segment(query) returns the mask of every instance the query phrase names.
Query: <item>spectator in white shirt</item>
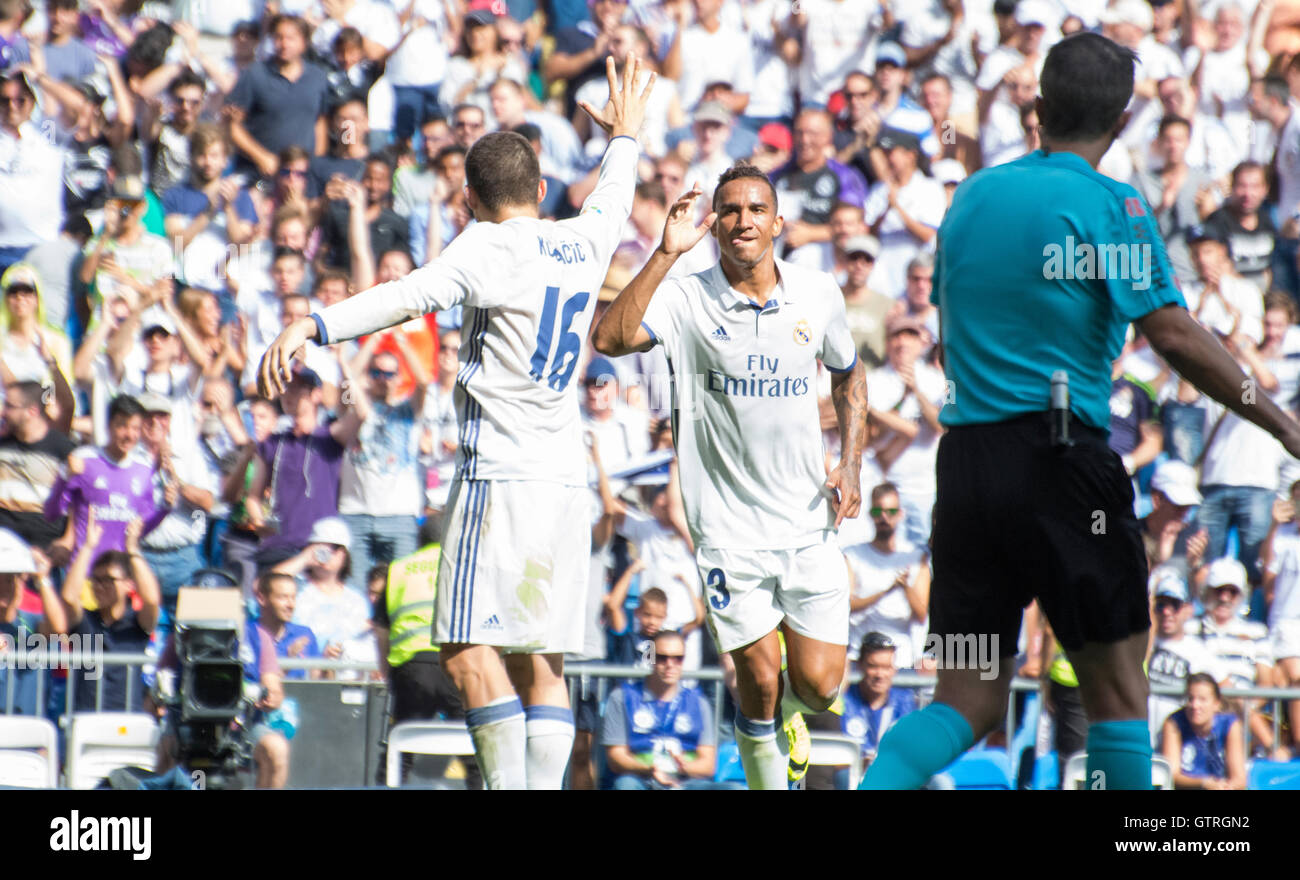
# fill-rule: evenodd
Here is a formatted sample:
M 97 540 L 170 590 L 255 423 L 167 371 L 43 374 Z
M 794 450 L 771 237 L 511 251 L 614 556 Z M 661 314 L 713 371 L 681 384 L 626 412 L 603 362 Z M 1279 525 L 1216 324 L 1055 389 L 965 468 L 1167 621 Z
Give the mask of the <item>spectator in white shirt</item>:
M 928 617 L 930 580 L 927 551 L 903 540 L 899 532 L 903 515 L 897 489 L 890 483 L 883 483 L 871 489 L 869 514 L 875 535 L 868 541 L 843 547 L 852 577 L 850 605 L 849 661 L 857 660 L 860 644 L 868 632 L 879 632 L 891 638 L 898 649 L 894 659 L 898 668 L 912 668 L 922 656 L 914 636 L 924 637 L 919 627 Z
M 677 36 L 664 62 L 664 73 L 677 81 L 682 105 L 689 113 L 699 103 L 708 84 L 717 81 L 730 82 L 733 88 L 731 112 L 738 115 L 746 111 L 754 85 L 754 63 L 750 42 L 744 32 L 724 24 L 720 16 L 724 0 L 693 0 L 696 20 Z
M 935 490 L 935 465 L 938 443 L 943 430 L 937 417 L 947 391 L 942 373 L 926 364 L 921 358 L 925 348 L 923 323 L 903 313 L 887 320 L 886 363 L 868 374 L 868 416 L 873 429 L 876 464 L 897 488 L 906 517 L 904 524 L 909 542 L 919 546 L 928 545 Z
M 17 261 L 34 245 L 57 238 L 63 219 L 63 154 L 30 120 L 35 104 L 35 93 L 22 74 L 11 72 L 0 81 L 0 272 Z
M 402 30 L 400 38 L 385 62 L 385 76 L 393 88 L 395 109 L 393 127 L 394 137 L 404 142 L 428 120 L 443 113 L 438 93 L 449 62 L 449 49 L 458 37 L 460 21 L 455 0 L 408 0 L 404 4 L 399 1 L 393 5 L 406 7 L 399 13 Z
M 922 251 L 933 253 L 937 231 L 947 207 L 947 196 L 942 186 L 922 172 L 919 166 L 922 156 L 920 142 L 910 133 L 885 129 L 878 143 L 885 151 L 891 178 L 877 183 L 871 189 L 865 207 L 865 219 L 883 246 L 871 280 L 872 287 L 888 295 L 899 296 L 905 288 L 908 263 Z
M 603 465 L 608 472 L 617 471 L 622 465 L 647 453 L 650 443 L 648 422 L 644 413 L 625 404 L 620 398 L 620 382 L 614 363 L 598 355 L 588 363 L 584 376 L 583 420 L 585 428 L 596 436 Z
M 1193 611 L 1186 582 L 1181 575 L 1172 570 L 1154 573 L 1154 611 L 1156 635 L 1148 664 L 1148 673 L 1151 684 L 1166 686 L 1183 690 L 1190 675 L 1194 673 L 1208 673 L 1223 687 L 1229 687 L 1226 667 L 1200 640 L 1186 635 L 1185 626 Z M 1153 743 L 1168 716 L 1179 709 L 1181 702 L 1178 696 L 1152 694 L 1149 699 L 1149 719 Z
M 868 58 L 872 41 L 883 22 L 883 5 L 875 0 L 801 0 L 794 16 L 802 34 L 802 47 L 798 80 L 799 95 L 803 107 L 826 107 L 832 94 L 851 71 L 868 69 Z

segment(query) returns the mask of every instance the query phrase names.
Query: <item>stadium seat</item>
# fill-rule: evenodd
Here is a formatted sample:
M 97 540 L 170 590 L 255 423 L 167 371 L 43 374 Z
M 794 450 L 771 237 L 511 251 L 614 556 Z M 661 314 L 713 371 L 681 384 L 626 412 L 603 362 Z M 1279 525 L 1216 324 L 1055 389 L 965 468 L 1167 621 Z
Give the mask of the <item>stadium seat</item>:
M 0 787 L 33 788 L 58 788 L 58 761 L 57 730 L 52 722 L 43 718 L 20 716 L 0 717 Z
M 156 749 L 159 733 L 157 721 L 151 716 L 141 713 L 104 713 L 84 712 L 71 715 L 68 734 L 66 780 L 68 789 L 93 789 L 114 770 L 125 767 L 139 767 L 152 771 L 156 765 Z
M 1035 758 L 1031 790 L 1055 790 L 1060 786 L 1059 763 L 1058 753 L 1054 750 Z
M 964 754 L 941 772 L 949 777 L 957 790 L 1010 790 L 1014 789 L 1013 772 L 1010 759 L 1003 749 L 976 749 Z
M 1300 790 L 1300 761 L 1280 762 L 1258 760 L 1249 768 L 1247 790 Z
M 808 762 L 810 766 L 849 766 L 849 789 L 856 789 L 863 775 L 863 764 L 860 744 L 851 737 L 842 734 L 814 731 L 810 731 L 810 753 Z
M 738 782 L 744 784 L 746 780 L 737 745 L 733 739 L 718 743 L 714 781 L 719 782 Z M 603 757 L 604 751 L 602 747 L 601 752 Z
M 1087 753 L 1079 753 L 1072 756 L 1067 763 L 1065 770 L 1065 780 L 1061 788 L 1067 790 L 1085 790 L 1089 787 L 1085 785 L 1086 775 Z M 1152 788 L 1159 790 L 1174 790 L 1172 769 L 1168 762 L 1160 755 L 1152 755 Z
M 472 737 L 463 721 L 409 721 L 398 724 L 389 731 L 387 745 L 386 786 L 392 788 L 401 786 L 401 755 L 406 754 L 449 756 L 472 756 L 475 752 Z

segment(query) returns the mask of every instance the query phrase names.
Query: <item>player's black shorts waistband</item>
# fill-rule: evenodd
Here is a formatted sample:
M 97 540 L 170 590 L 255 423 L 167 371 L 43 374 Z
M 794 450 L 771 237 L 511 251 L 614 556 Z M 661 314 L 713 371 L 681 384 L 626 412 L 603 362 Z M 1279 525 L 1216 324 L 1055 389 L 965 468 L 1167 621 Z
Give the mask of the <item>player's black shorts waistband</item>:
M 1005 430 L 1017 431 L 1039 428 L 1045 445 L 1050 445 L 1050 435 L 1051 413 L 1047 411 L 1027 413 L 997 422 L 958 425 L 946 427 L 946 434 L 955 434 Z M 1100 442 L 1104 444 L 1108 443 L 1108 431 L 1089 425 L 1071 411 L 1069 429 L 1070 437 L 1076 439 L 1082 438 L 1090 442 Z

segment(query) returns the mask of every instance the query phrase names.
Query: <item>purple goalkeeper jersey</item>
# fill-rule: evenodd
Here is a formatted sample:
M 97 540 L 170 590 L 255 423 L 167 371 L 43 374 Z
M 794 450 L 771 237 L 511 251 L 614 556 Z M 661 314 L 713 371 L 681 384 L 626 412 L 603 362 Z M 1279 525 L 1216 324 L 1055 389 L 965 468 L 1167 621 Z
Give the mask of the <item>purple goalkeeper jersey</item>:
M 76 525 L 74 552 L 84 544 L 88 514 L 91 508 L 95 510 L 97 522 L 103 529 L 103 535 L 91 558 L 110 550 L 125 551 L 125 530 L 129 522 L 138 514 L 144 521 L 144 535 L 162 522 L 168 511 L 155 487 L 155 475 L 152 461 L 137 448 L 120 462 L 114 462 L 101 448 L 81 447 L 72 454 L 84 462 L 83 473 L 73 475 L 65 469 L 54 485 L 45 507 L 46 517 L 72 516 Z

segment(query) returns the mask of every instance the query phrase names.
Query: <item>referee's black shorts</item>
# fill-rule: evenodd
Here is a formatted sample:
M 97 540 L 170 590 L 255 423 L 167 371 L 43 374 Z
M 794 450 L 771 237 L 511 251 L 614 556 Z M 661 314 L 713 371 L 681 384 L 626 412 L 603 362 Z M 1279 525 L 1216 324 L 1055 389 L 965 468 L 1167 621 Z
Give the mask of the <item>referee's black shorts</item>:
M 937 454 L 937 490 L 931 538 L 934 577 L 931 594 L 931 633 L 937 637 L 999 635 L 998 652 L 1003 658 L 1016 654 L 1023 609 L 1036 597 L 1062 646 L 1073 651 L 1088 643 L 1113 643 L 1150 628 L 1145 551 L 1134 511 L 1132 485 L 1119 457 L 1108 448 L 1106 434 L 1073 418 L 1070 430 L 1074 445 L 1057 451 L 1050 444 L 1048 414 L 1037 413 L 998 423 L 951 427 L 941 439 Z

